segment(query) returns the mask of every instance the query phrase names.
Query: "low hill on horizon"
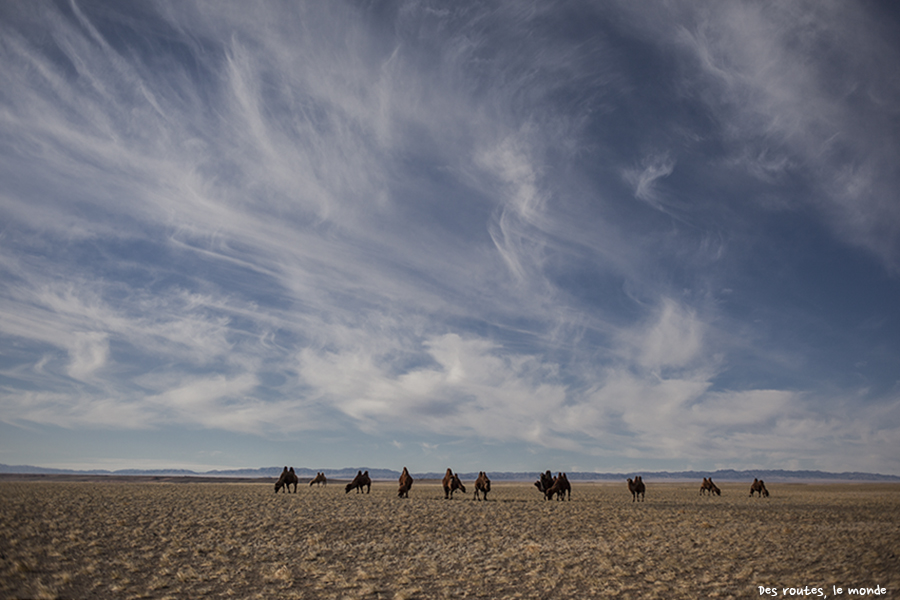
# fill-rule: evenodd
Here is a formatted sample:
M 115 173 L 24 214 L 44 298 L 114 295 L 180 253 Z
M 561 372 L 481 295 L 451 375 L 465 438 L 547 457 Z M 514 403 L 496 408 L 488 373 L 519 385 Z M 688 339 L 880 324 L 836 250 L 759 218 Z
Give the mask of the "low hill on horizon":
M 831 472 L 816 470 L 743 470 L 722 469 L 714 471 L 670 471 L 609 473 L 585 472 L 567 472 L 568 479 L 575 481 L 620 481 L 639 473 L 645 481 L 691 481 L 709 477 L 721 481 L 742 481 L 757 478 L 775 482 L 854 481 L 881 482 L 900 482 L 900 476 L 884 474 L 857 472 Z M 274 467 L 216 470 L 201 472 L 183 469 L 156 469 L 88 470 L 59 469 L 25 465 L 10 465 L 0 464 L 0 474 L 44 475 L 91 475 L 237 478 L 277 478 L 284 467 Z M 368 470 L 372 480 L 397 480 L 401 473 L 395 470 L 365 467 L 334 469 L 294 468 L 299 478 L 306 479 L 311 478 L 321 471 L 330 479 L 352 479 L 359 470 Z M 532 481 L 539 477 L 540 472 L 507 472 L 487 471 L 493 481 Z M 441 479 L 444 472 L 415 473 L 411 475 L 416 479 Z M 459 476 L 464 480 L 477 478 L 478 473 L 459 472 Z

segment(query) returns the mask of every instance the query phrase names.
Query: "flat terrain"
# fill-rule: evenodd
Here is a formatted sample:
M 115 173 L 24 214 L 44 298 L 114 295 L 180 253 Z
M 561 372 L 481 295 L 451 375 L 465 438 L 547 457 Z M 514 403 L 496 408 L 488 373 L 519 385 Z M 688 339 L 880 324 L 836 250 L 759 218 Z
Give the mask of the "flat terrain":
M 572 502 L 546 502 L 530 484 L 495 484 L 489 502 L 472 502 L 472 491 L 444 501 L 439 484 L 416 482 L 407 501 L 396 498 L 397 483 L 376 482 L 370 495 L 346 494 L 338 484 L 316 489 L 301 484 L 298 494 L 274 494 L 272 483 L 219 483 L 0 481 L 0 598 L 485 598 L 732 598 L 799 597 L 781 588 L 818 588 L 832 598 L 832 587 L 850 587 L 887 588 L 887 593 L 862 597 L 898 597 L 900 582 L 900 484 L 769 484 L 770 499 L 748 498 L 749 484 L 721 484 L 723 497 L 698 497 L 699 484 L 647 483 L 647 502 L 634 504 L 624 484 L 573 483 Z M 777 596 L 760 596 L 758 585 L 777 588 Z

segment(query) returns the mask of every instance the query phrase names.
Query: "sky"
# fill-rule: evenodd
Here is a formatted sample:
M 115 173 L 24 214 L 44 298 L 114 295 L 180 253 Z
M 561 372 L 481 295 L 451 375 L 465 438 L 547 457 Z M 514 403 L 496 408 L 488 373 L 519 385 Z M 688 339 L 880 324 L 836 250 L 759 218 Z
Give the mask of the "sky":
M 891 2 L 577 1 L 84 2 L 0 2 L 0 463 L 76 469 L 177 468 L 204 470 L 292 465 L 311 468 L 373 467 L 425 471 L 634 471 L 742 469 L 811 469 L 900 474 L 900 12 Z

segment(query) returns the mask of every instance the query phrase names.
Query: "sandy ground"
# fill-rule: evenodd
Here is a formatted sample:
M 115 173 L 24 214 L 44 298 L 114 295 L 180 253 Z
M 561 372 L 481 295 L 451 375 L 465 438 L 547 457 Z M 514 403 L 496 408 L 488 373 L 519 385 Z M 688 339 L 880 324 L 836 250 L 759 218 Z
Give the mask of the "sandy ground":
M 119 482 L 0 481 L 0 597 L 5 598 L 591 598 L 739 598 L 804 597 L 797 590 L 834 597 L 834 585 L 850 599 L 849 588 L 884 589 L 861 597 L 898 597 L 900 581 L 900 484 L 770 484 L 770 499 L 747 498 L 749 484 L 721 484 L 723 497 L 698 497 L 699 484 L 648 484 L 646 503 L 633 503 L 625 485 L 574 483 L 572 502 L 546 502 L 529 484 L 496 484 L 488 502 L 472 502 L 472 491 L 444 501 L 439 484 L 416 482 L 407 501 L 396 498 L 396 484 L 376 482 L 370 495 L 345 494 L 341 485 L 313 489 L 301 484 L 298 494 L 274 494 L 272 484 Z M 761 595 L 759 586 L 774 588 Z

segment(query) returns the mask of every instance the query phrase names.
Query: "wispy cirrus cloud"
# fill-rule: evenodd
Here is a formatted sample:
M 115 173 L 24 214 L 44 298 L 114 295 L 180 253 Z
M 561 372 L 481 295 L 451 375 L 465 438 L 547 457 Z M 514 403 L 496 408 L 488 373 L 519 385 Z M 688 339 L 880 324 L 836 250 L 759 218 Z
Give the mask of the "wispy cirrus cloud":
M 654 207 L 665 212 L 664 203 L 660 200 L 660 195 L 656 188 L 656 182 L 672 174 L 675 164 L 667 155 L 660 155 L 643 159 L 641 167 L 634 169 L 627 169 L 624 173 L 625 179 L 634 186 L 634 196 Z
M 687 77 L 721 126 L 725 140 L 744 147 L 733 152 L 736 163 L 750 174 L 767 183 L 804 177 L 812 181 L 810 193 L 793 193 L 790 202 L 809 204 L 842 239 L 876 254 L 892 272 L 897 270 L 897 203 L 890 200 L 897 182 L 892 164 L 900 154 L 895 137 L 884 133 L 897 130 L 896 118 L 883 110 L 884 98 L 897 95 L 896 79 L 891 76 L 899 49 L 872 31 L 885 32 L 891 22 L 837 3 L 806 3 L 777 7 L 736 2 L 723 4 L 711 10 L 688 11 L 688 20 L 672 37 L 672 42 L 686 51 L 683 57 L 693 65 Z

